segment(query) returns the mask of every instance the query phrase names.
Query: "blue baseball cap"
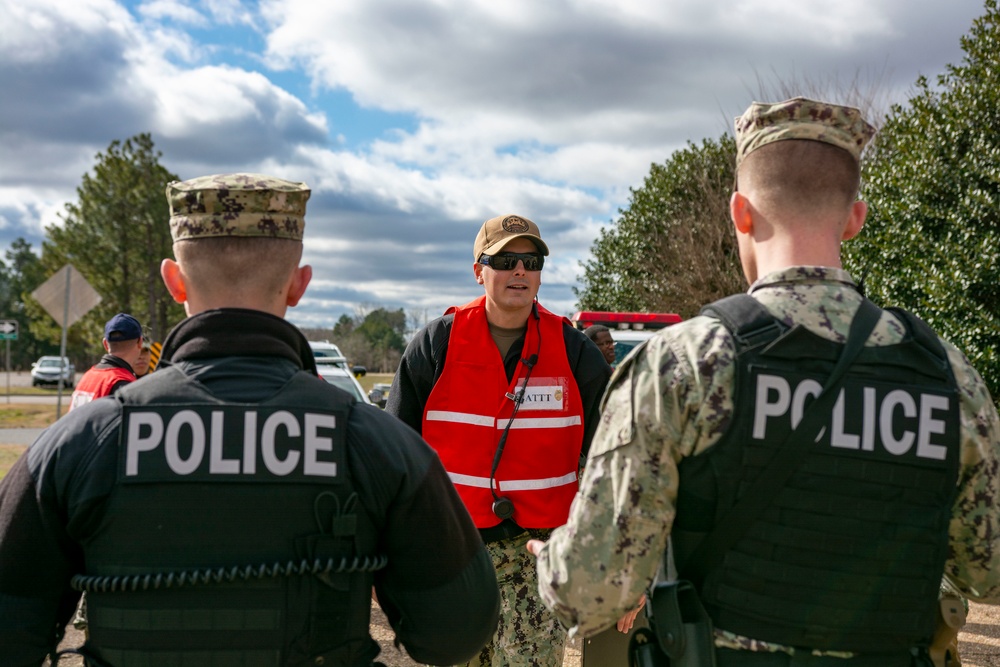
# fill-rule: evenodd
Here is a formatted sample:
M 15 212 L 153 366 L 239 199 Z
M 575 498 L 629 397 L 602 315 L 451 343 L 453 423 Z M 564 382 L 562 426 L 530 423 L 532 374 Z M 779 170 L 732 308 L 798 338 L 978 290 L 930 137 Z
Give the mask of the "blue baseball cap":
M 109 320 L 105 326 L 105 339 L 111 342 L 134 340 L 138 339 L 142 337 L 142 328 L 138 320 L 126 313 L 118 313 Z

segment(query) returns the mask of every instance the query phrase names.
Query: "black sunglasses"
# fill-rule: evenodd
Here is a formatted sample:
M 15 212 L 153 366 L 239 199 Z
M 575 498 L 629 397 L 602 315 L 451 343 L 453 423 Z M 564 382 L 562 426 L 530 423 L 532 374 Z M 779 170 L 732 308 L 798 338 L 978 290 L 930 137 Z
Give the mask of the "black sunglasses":
M 498 271 L 509 271 L 516 268 L 518 261 L 523 262 L 524 269 L 528 271 L 540 271 L 544 263 L 544 256 L 538 253 L 519 253 L 504 252 L 494 255 L 480 255 L 479 264 L 487 265 Z

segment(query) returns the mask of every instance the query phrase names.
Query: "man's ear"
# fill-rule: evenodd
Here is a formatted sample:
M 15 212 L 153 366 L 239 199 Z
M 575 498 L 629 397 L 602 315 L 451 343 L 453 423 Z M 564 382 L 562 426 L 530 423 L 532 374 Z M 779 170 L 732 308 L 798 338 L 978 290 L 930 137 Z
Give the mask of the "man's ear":
M 861 230 L 865 221 L 868 209 L 866 203 L 862 201 L 855 201 L 851 207 L 849 216 L 842 235 L 842 240 L 846 241 L 857 235 Z
M 102 338 L 102 344 L 104 348 L 107 353 L 110 353 L 110 350 L 108 342 L 106 338 Z
M 730 209 L 731 219 L 738 234 L 749 234 L 753 227 L 752 212 L 751 206 L 748 197 L 737 191 L 731 196 L 730 205 Z
M 474 275 L 478 284 L 484 284 L 484 279 L 482 275 L 483 265 L 478 262 L 473 264 Z
M 306 290 L 311 280 L 312 274 L 312 269 L 310 265 L 304 265 L 295 269 L 291 277 L 289 288 L 286 300 L 287 305 L 290 307 L 296 306 Z
M 175 260 L 166 258 L 162 260 L 160 270 L 163 281 L 168 291 L 174 300 L 178 303 L 184 304 L 187 300 L 186 287 L 179 266 Z

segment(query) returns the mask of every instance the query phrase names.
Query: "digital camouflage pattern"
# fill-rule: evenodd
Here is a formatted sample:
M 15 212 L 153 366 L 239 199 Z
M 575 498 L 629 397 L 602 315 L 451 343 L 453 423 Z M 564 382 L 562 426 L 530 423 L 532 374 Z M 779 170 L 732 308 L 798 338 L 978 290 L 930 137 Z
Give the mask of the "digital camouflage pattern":
M 497 631 L 493 638 L 482 650 L 477 658 L 467 663 L 467 667 L 562 667 L 567 633 L 552 612 L 547 609 L 540 598 L 535 559 L 526 549 L 528 539 L 546 540 L 552 531 L 545 529 L 531 530 L 519 536 L 485 544 L 495 567 L 501 596 L 500 620 Z
M 567 524 L 556 529 L 537 559 L 541 596 L 573 634 L 592 635 L 611 625 L 640 598 L 658 571 L 674 518 L 680 460 L 699 455 L 717 443 L 727 428 L 732 412 L 735 347 L 727 329 L 715 318 L 697 317 L 659 332 L 617 369 L 605 394 L 601 419 Z M 961 453 L 960 486 L 949 529 L 951 548 L 944 573 L 968 597 L 986 600 L 1000 597 L 1000 417 L 982 379 L 959 350 L 944 341 L 960 393 Z M 787 325 L 799 324 L 828 339 L 843 343 L 861 298 L 849 273 L 839 268 L 793 267 L 764 276 L 749 292 Z M 893 314 L 885 312 L 867 343 L 871 347 L 900 342 L 906 328 Z M 717 631 L 717 646 L 758 650 L 791 650 Z
M 206 176 L 168 184 L 166 193 L 170 209 L 170 229 L 174 241 L 200 238 L 233 236 L 282 238 L 302 241 L 304 229 L 304 217 L 311 190 L 304 184 L 261 174 L 236 173 Z
M 856 161 L 860 161 L 860 154 L 875 133 L 875 128 L 864 119 L 859 109 L 798 97 L 778 103 L 753 103 L 742 116 L 735 118 L 735 132 L 737 147 L 737 166 L 753 151 L 763 146 L 777 141 L 794 139 L 818 141 L 831 144 L 848 151 Z

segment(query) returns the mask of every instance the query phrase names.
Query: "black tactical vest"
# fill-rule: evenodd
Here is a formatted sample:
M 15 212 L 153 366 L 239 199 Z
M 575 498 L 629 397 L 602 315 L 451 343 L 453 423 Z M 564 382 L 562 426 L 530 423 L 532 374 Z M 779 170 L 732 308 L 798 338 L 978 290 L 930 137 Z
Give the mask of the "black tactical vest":
M 847 373 L 839 396 L 816 442 L 793 442 L 790 446 L 810 448 L 785 487 L 773 489 L 771 502 L 702 582 L 701 596 L 716 627 L 747 637 L 797 647 L 895 655 L 906 665 L 909 649 L 930 644 L 948 541 L 947 530 L 955 494 L 959 453 L 959 395 L 946 353 L 931 330 L 910 314 L 894 310 L 907 324 L 908 334 L 899 345 L 864 348 Z M 781 458 L 768 462 L 826 380 L 843 347 L 797 326 L 788 330 L 747 294 L 706 306 L 707 314 L 721 316 L 736 340 L 738 354 L 733 418 L 723 438 L 706 453 L 681 462 L 677 515 L 671 538 L 683 578 L 685 560 L 766 465 L 781 465 Z
M 175 368 L 166 368 L 117 394 L 123 405 L 116 483 L 99 529 L 84 547 L 87 572 L 74 583 L 87 593 L 90 650 L 96 664 L 123 666 L 168 665 L 261 666 L 292 665 L 370 665 L 379 648 L 368 634 L 372 572 L 385 562 L 376 556 L 376 520 L 359 504 L 347 463 L 346 426 L 355 401 L 305 372 L 296 373 L 276 396 L 262 403 L 236 404 L 220 400 Z

